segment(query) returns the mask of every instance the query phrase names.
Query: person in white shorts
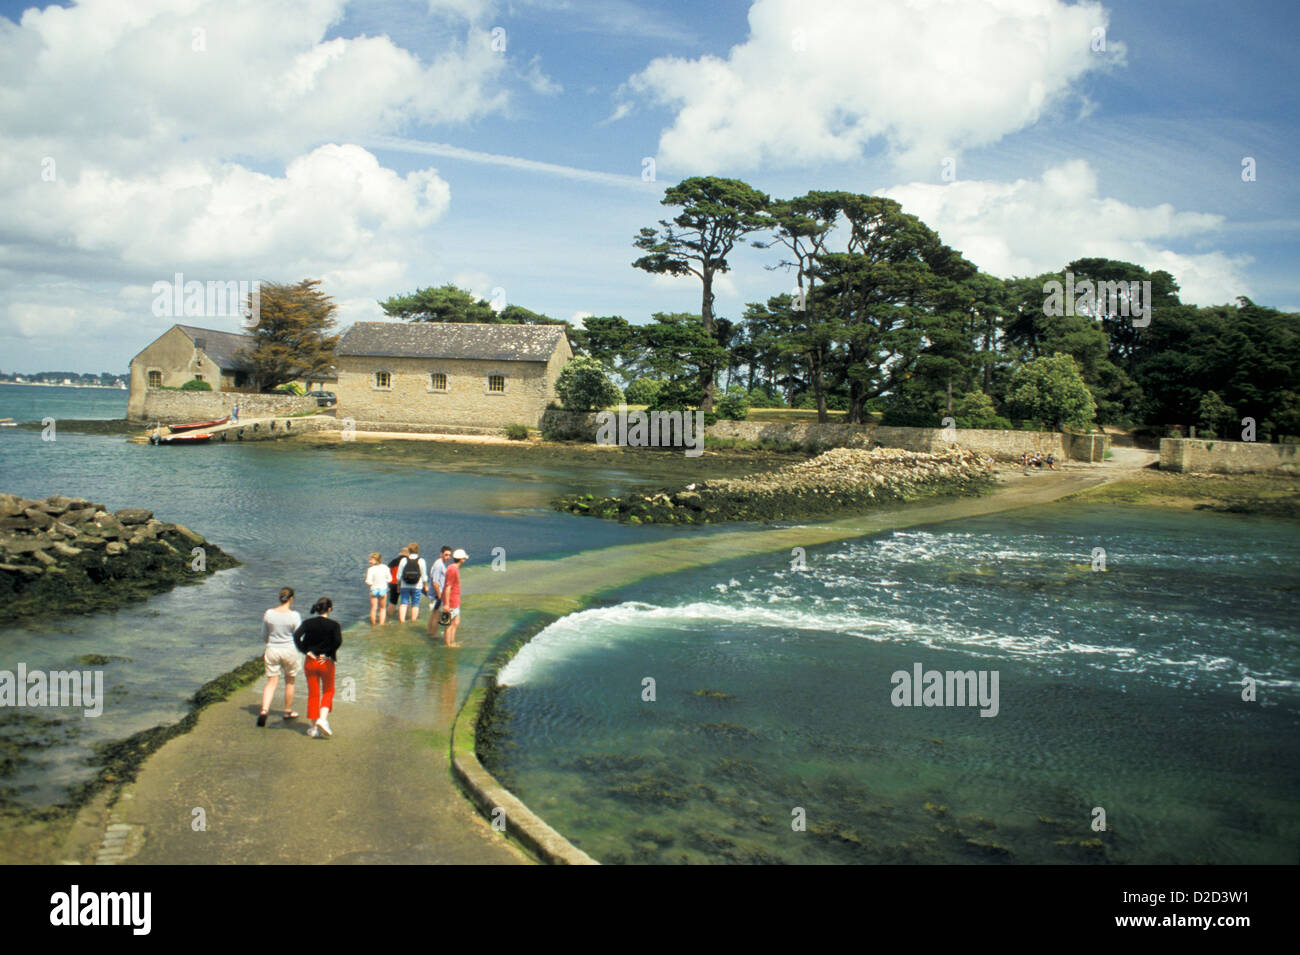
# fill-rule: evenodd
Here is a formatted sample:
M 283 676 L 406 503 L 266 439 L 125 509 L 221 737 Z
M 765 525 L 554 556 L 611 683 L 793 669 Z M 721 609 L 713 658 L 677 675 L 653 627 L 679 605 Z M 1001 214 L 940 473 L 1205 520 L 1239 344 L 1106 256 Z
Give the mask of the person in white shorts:
M 300 614 L 292 610 L 294 590 L 286 586 L 279 591 L 280 604 L 264 613 L 263 619 L 266 648 L 264 655 L 265 671 L 268 681 L 263 693 L 261 709 L 257 721 L 258 727 L 264 727 L 281 673 L 285 675 L 285 705 L 284 716 L 286 720 L 297 718 L 298 714 L 292 710 L 296 676 L 301 668 L 302 658 L 294 643 L 294 634 L 302 622 Z
M 370 622 L 373 626 L 386 624 L 387 600 L 390 577 L 388 569 L 382 562 L 382 556 L 377 552 L 369 554 L 369 566 L 366 573 L 365 580 L 370 595 Z

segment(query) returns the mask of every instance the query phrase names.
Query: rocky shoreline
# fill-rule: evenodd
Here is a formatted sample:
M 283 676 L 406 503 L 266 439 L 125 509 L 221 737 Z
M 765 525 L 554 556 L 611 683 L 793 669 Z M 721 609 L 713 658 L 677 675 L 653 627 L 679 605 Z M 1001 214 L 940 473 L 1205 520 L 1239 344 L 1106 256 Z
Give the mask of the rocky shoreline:
M 653 494 L 631 492 L 618 497 L 570 496 L 554 501 L 555 509 L 630 523 L 694 524 L 733 521 L 805 520 L 865 510 L 886 503 L 900 503 L 942 495 L 967 495 L 985 493 L 995 481 L 992 465 L 978 454 L 958 448 L 932 453 L 883 448 L 872 449 L 836 448 L 811 459 L 767 473 L 744 477 L 700 482 L 677 489 L 665 489 Z
M 239 562 L 186 526 L 156 520 L 152 512 L 134 507 L 111 512 L 88 500 L 57 495 L 39 501 L 10 494 L 0 494 L 0 624 L 47 612 L 76 613 L 115 609 L 128 602 L 170 589 L 179 584 L 196 582 L 219 570 L 237 566 Z

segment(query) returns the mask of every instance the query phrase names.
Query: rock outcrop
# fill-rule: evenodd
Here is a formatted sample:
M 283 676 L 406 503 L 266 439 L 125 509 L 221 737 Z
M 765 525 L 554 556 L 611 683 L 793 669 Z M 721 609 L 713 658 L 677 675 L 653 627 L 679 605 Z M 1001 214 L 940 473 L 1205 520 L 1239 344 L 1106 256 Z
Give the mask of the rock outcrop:
M 567 497 L 555 502 L 557 509 L 633 523 L 706 523 L 728 521 L 799 520 L 858 512 L 883 503 L 902 502 L 946 494 L 980 494 L 993 483 L 993 472 L 985 457 L 959 448 L 931 453 L 884 448 L 872 449 L 837 448 L 798 464 L 754 476 L 701 482 L 684 489 L 668 489 L 652 494 L 630 492 L 619 497 L 601 498 L 585 495 Z
M 127 602 L 167 590 L 179 584 L 196 582 L 217 571 L 240 563 L 187 527 L 157 520 L 149 509 L 127 508 L 111 513 L 101 506 L 85 499 L 56 496 L 36 501 L 9 494 L 0 494 L 0 623 L 43 613 L 87 612 L 116 609 Z

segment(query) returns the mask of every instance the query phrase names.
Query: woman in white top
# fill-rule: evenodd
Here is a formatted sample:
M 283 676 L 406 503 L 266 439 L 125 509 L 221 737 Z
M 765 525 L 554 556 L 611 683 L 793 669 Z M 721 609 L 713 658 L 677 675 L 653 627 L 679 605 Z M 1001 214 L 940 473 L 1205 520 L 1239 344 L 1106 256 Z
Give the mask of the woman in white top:
M 298 714 L 292 710 L 296 676 L 301 668 L 302 659 L 294 643 L 293 635 L 302 622 L 300 615 L 292 609 L 294 590 L 285 586 L 279 592 L 280 605 L 264 612 L 264 638 L 266 645 L 264 656 L 265 672 L 268 679 L 263 695 L 261 708 L 257 721 L 258 727 L 264 727 L 281 673 L 285 674 L 285 705 L 284 716 L 286 720 L 297 718 Z
M 382 626 L 386 623 L 387 599 L 390 579 L 387 566 L 383 564 L 381 556 L 377 551 L 369 555 L 369 565 L 365 579 L 370 599 L 370 621 L 373 627 L 377 623 Z

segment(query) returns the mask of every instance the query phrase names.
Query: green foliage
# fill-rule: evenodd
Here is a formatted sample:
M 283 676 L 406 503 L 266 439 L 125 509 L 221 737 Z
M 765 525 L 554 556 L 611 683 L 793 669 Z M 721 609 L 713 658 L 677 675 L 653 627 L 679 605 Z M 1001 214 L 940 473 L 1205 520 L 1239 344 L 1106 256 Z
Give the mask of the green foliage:
M 196 378 L 188 381 L 179 386 L 179 390 L 186 391 L 212 391 L 212 386 L 207 382 Z
M 756 387 L 749 390 L 748 395 L 748 401 L 749 407 L 759 409 L 782 408 L 786 406 L 784 402 L 779 395 L 768 391 L 761 387 Z
M 529 432 L 527 426 L 522 424 L 509 424 L 504 429 L 505 436 L 510 440 L 515 441 L 527 440 Z
M 953 405 L 953 416 L 957 428 L 996 430 L 1010 430 L 1012 426 L 1008 419 L 997 414 L 993 401 L 988 395 L 980 391 L 972 391 L 954 400 Z
M 1235 410 L 1228 406 L 1216 392 L 1208 391 L 1203 395 L 1199 404 L 1199 415 L 1198 419 L 1204 431 L 1205 436 L 1212 437 L 1222 436 L 1226 433 L 1225 428 L 1230 426 L 1235 415 Z
M 624 392 L 626 402 L 630 405 L 650 405 L 654 403 L 656 397 L 664 386 L 665 382 L 661 380 L 647 377 L 641 377 L 630 382 Z
M 296 381 L 290 381 L 274 390 L 278 393 L 299 396 L 304 396 L 306 392 L 302 385 Z
M 611 380 L 605 367 L 596 359 L 586 356 L 579 356 L 570 360 L 561 371 L 556 383 L 556 389 L 565 409 L 573 411 L 584 411 L 599 410 L 618 403 L 623 399 L 622 392 Z
M 1007 403 L 1012 416 L 1043 421 L 1055 428 L 1063 426 L 1086 428 L 1092 424 L 1096 410 L 1096 405 L 1075 361 L 1071 356 L 1058 353 L 1049 357 L 1038 358 L 1016 369 L 1010 377 Z
M 749 409 L 748 393 L 745 389 L 733 386 L 728 392 L 718 399 L 715 404 L 715 410 L 719 418 L 730 420 L 743 420 L 747 417 Z
M 438 287 L 425 287 L 403 296 L 394 296 L 378 303 L 387 315 L 410 321 L 431 322 L 502 324 L 568 324 L 561 321 L 517 305 L 505 305 L 499 312 L 486 300 L 478 297 L 472 292 L 451 283 Z

